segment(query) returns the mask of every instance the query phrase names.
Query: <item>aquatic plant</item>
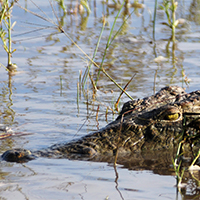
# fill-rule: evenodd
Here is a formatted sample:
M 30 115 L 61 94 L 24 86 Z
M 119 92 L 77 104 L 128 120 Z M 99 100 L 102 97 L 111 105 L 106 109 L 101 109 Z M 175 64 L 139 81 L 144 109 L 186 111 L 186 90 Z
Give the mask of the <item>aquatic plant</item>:
M 197 165 L 195 165 L 200 156 L 200 151 L 199 149 L 195 156 L 192 149 L 193 144 L 197 142 L 198 142 L 198 138 L 195 134 L 193 135 L 187 134 L 187 129 L 189 124 L 191 123 L 195 124 L 196 121 L 199 121 L 199 113 L 184 113 L 183 118 L 183 133 L 182 131 L 180 142 L 179 141 L 177 152 L 175 157 L 174 160 L 172 158 L 172 162 L 176 176 L 177 183 L 176 187 L 177 186 L 181 195 L 181 191 L 180 188 L 184 188 L 188 185 L 185 183 L 183 183 L 183 180 L 184 174 L 186 171 L 192 172 L 193 171 L 200 171 L 200 167 Z M 190 156 L 193 157 L 194 157 L 187 171 L 183 165 L 184 161 L 183 156 L 184 158 L 185 152 L 183 146 L 185 143 L 189 144 L 191 148 Z M 197 115 L 197 118 L 192 121 L 190 121 L 185 117 L 190 115 Z
M 3 67 L 9 71 L 15 71 L 17 67 L 16 64 L 12 63 L 11 60 L 12 54 L 17 50 L 15 49 L 12 50 L 12 41 L 11 32 L 14 27 L 16 23 L 16 22 L 11 23 L 11 17 L 13 7 L 15 2 L 14 0 L 10 2 L 8 0 L 4 0 L 1 4 L 0 17 L 0 26 L 1 24 L 0 33 L 0 37 L 3 43 L 3 47 L 7 54 L 8 61 L 7 64 L 7 68 L 6 66 L 5 68 L 3 64 L 1 64 Z
M 179 23 L 179 20 L 176 20 L 176 12 L 178 4 L 178 2 L 174 0 L 163 0 L 163 3 L 159 6 L 162 11 L 163 9 L 167 17 L 167 21 L 169 22 L 165 23 L 167 22 L 162 22 L 162 24 L 167 26 L 171 28 L 172 32 L 172 41 L 175 42 L 175 30 Z

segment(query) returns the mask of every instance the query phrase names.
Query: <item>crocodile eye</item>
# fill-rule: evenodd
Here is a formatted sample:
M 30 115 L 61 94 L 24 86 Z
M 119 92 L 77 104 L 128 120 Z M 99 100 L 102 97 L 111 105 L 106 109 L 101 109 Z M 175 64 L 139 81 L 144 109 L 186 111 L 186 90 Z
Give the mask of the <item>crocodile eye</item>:
M 175 113 L 171 114 L 172 113 L 165 115 L 165 118 L 163 119 L 168 120 L 177 120 L 179 117 L 179 113 Z
M 178 109 L 178 107 L 172 106 L 167 106 L 165 110 L 164 108 L 163 111 L 162 110 L 160 118 L 161 120 L 174 121 L 179 120 L 179 117 L 181 120 L 181 110 Z

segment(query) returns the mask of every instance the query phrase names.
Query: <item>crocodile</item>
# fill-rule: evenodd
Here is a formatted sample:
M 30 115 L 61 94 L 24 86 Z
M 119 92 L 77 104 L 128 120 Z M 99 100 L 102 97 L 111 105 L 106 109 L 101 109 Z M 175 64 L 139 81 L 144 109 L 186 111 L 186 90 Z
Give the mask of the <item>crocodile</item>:
M 143 151 L 159 150 L 176 148 L 182 139 L 183 133 L 187 135 L 190 139 L 185 141 L 190 147 L 198 145 L 198 141 L 200 125 L 200 90 L 189 93 L 186 93 L 182 87 L 176 86 L 168 86 L 161 89 L 160 91 L 153 95 L 145 98 L 126 102 L 123 106 L 121 111 L 116 119 L 103 128 L 77 139 L 67 142 L 53 145 L 48 148 L 34 151 L 23 149 L 15 149 L 7 150 L 1 157 L 3 160 L 11 162 L 27 162 L 38 157 L 59 158 L 77 159 L 94 160 L 101 159 L 102 156 L 113 157 L 117 155 L 121 157 Z

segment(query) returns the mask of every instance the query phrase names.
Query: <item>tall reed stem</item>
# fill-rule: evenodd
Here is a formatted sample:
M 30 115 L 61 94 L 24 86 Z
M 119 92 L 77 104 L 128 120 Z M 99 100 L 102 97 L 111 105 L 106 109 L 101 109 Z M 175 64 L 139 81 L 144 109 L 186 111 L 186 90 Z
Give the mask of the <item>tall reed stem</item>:
M 12 48 L 11 32 L 11 18 L 9 15 L 8 20 L 8 42 L 9 48 L 7 54 L 8 52 L 8 66 L 12 64 L 11 62 Z
M 155 26 L 156 22 L 157 8 L 157 0 L 155 0 L 154 11 L 153 25 L 153 38 L 155 42 Z
M 172 41 L 175 42 L 175 25 L 176 27 L 175 22 L 176 18 L 175 20 L 176 17 L 175 16 L 176 7 L 175 2 L 176 1 L 172 0 Z
M 113 39 L 111 40 L 113 32 L 116 22 L 123 7 L 125 2 L 125 0 L 124 0 L 116 16 L 112 26 L 111 29 L 108 40 L 107 41 L 106 47 L 104 53 L 100 67 L 98 73 L 96 80 L 95 86 L 96 85 L 97 85 L 98 80 L 99 78 L 101 70 L 102 72 L 103 65 L 107 52 L 107 51 L 113 40 Z M 116 37 L 116 36 L 117 35 L 113 36 Z

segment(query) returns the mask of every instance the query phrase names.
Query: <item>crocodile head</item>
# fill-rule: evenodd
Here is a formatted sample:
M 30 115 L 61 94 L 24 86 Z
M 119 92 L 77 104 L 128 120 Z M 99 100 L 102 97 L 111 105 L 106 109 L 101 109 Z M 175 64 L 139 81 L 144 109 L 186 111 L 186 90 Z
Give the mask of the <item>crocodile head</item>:
M 136 136 L 137 140 L 133 140 L 132 137 L 129 139 L 134 141 L 132 143 L 132 147 L 131 149 L 135 151 L 145 149 L 164 149 L 175 146 L 182 140 L 186 140 L 188 144 L 193 145 L 198 143 L 199 135 L 200 122 L 199 118 L 200 116 L 200 91 L 190 92 L 192 93 L 186 93 L 183 88 L 176 86 L 172 86 L 163 88 L 156 94 L 146 98 L 132 101 L 125 103 L 119 116 L 115 121 L 121 121 L 125 126 L 129 127 Z
M 188 142 L 193 143 L 198 141 L 199 129 L 200 103 L 200 91 L 190 93 L 186 93 L 183 88 L 174 86 L 162 88 L 157 94 L 145 98 L 132 101 L 125 103 L 120 114 L 115 121 L 112 122 L 105 127 L 95 132 L 73 141 L 59 145 L 52 146 L 51 149 L 56 150 L 71 158 L 73 154 L 81 156 L 79 158 L 85 155 L 90 157 L 97 154 L 111 155 L 115 154 L 116 151 L 121 154 L 135 152 L 143 150 L 159 150 L 174 147 L 181 141 L 183 133 L 191 138 Z M 185 118 L 185 126 L 183 122 Z
M 192 93 L 186 93 L 182 87 L 173 86 L 162 88 L 157 94 L 145 98 L 132 101 L 125 103 L 120 114 L 115 121 L 112 122 L 105 127 L 97 131 L 87 135 L 77 140 L 75 140 L 65 143 L 53 145 L 47 149 L 32 152 L 25 150 L 11 150 L 6 152 L 1 156 L 4 160 L 17 162 L 32 159 L 38 156 L 52 157 L 61 157 L 81 159 L 86 156 L 91 158 L 100 157 L 96 155 L 102 155 L 106 156 L 115 154 L 116 152 L 121 154 L 147 150 L 159 150 L 176 147 L 183 139 L 187 145 L 192 146 L 199 144 L 200 112 L 200 91 L 190 92 Z

